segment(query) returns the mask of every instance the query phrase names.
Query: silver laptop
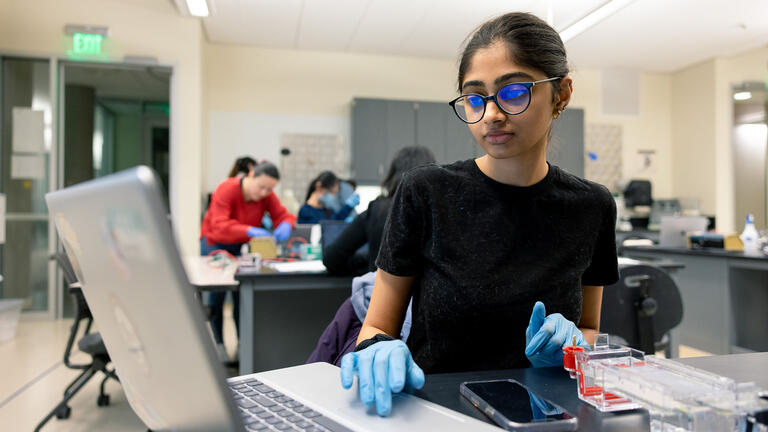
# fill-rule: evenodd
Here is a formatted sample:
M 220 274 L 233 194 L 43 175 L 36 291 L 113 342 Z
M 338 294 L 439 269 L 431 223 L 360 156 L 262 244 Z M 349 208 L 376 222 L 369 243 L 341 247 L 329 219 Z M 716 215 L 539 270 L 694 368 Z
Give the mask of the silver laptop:
M 226 379 L 215 353 L 194 288 L 188 282 L 168 220 L 157 177 L 149 167 L 139 167 L 46 195 L 49 211 L 71 261 L 132 408 L 151 430 L 158 431 L 242 431 L 246 430 L 335 431 L 390 431 L 394 430 L 497 431 L 496 427 L 407 394 L 394 395 L 392 415 L 385 418 L 377 416 L 373 407 L 365 409 L 355 391 L 341 389 L 338 367 L 323 363 L 309 364 Z
M 688 234 L 694 232 L 706 231 L 708 221 L 706 217 L 700 216 L 661 216 L 661 223 L 659 241 L 659 246 L 668 247 L 673 247 L 688 248 Z

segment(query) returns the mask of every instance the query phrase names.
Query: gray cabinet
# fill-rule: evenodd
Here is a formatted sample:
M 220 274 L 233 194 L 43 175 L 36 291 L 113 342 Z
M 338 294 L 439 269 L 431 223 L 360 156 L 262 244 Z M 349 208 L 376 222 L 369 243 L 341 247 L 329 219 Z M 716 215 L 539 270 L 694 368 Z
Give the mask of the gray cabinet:
M 457 118 L 448 104 L 441 102 L 406 101 L 357 98 L 353 101 L 352 112 L 352 142 L 351 142 L 353 178 L 362 184 L 377 184 L 381 182 L 392 159 L 400 149 L 407 146 L 420 145 L 432 150 L 438 162 L 443 164 L 476 157 L 478 153 L 477 146 L 466 125 Z
M 551 163 L 558 166 L 566 171 L 579 177 L 584 177 L 584 109 L 579 109 L 569 108 L 563 112 L 559 118 L 553 121 L 552 128 L 552 132 L 547 150 L 547 160 Z
M 376 183 L 384 174 L 384 164 L 387 159 L 388 153 L 386 144 L 388 140 L 387 104 L 377 100 L 363 99 L 357 99 L 354 103 L 352 114 L 352 140 L 351 144 L 353 167 L 352 177 L 361 183 Z
M 406 146 L 419 145 L 431 149 L 439 163 L 444 164 L 484 155 L 484 151 L 474 140 L 467 125 L 458 119 L 449 105 L 444 102 L 405 101 L 361 98 L 355 98 L 352 107 L 352 177 L 362 184 L 377 184 L 382 181 L 391 160 L 400 149 Z M 547 160 L 580 177 L 584 176 L 584 112 L 580 109 L 568 109 L 553 123 L 552 136 L 548 150 Z

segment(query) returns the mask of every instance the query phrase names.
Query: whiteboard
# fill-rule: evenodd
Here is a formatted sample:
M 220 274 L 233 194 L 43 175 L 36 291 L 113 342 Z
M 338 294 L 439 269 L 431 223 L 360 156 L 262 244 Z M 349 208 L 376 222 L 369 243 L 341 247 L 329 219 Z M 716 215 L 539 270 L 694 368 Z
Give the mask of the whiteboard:
M 221 181 L 225 179 L 235 160 L 239 157 L 248 155 L 257 160 L 266 159 L 280 166 L 280 144 L 282 135 L 295 133 L 310 134 L 338 134 L 344 136 L 344 142 L 349 143 L 350 129 L 350 116 L 322 116 L 267 114 L 252 112 L 233 112 L 211 111 L 208 118 L 207 161 L 205 168 L 204 192 L 211 193 Z M 347 143 L 345 159 L 348 161 L 349 147 Z

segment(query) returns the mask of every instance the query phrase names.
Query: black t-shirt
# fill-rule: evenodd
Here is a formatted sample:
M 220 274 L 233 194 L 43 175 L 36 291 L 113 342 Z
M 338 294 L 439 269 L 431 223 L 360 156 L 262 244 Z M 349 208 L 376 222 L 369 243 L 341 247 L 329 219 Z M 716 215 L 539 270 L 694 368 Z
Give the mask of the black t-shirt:
M 619 280 L 615 241 L 616 204 L 606 187 L 569 174 L 551 164 L 545 179 L 529 187 L 516 187 L 497 182 L 483 174 L 473 159 L 442 166 L 432 165 L 414 169 L 405 175 L 395 195 L 376 264 L 383 270 L 396 276 L 414 276 L 412 328 L 408 342 L 415 361 L 428 373 L 526 367 L 530 365 L 525 355 L 525 333 L 534 303 L 539 300 L 545 303 L 547 314 L 558 312 L 578 325 L 581 314 L 582 285 L 609 285 Z

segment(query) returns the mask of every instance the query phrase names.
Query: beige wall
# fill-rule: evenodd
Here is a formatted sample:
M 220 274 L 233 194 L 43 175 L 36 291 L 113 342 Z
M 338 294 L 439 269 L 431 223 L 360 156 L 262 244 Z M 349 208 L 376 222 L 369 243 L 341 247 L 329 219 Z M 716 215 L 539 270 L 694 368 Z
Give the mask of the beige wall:
M 235 158 L 246 154 L 277 161 L 281 133 L 322 133 L 341 134 L 349 138 L 350 102 L 356 97 L 441 101 L 447 101 L 455 94 L 456 66 L 454 61 L 365 54 L 269 49 L 250 46 L 236 46 L 205 43 L 204 48 L 205 151 L 204 182 L 208 191 L 212 191 L 225 176 Z
M 672 116 L 674 120 L 672 130 L 673 143 L 672 152 L 672 178 L 675 195 L 681 198 L 695 198 L 699 200 L 702 214 L 716 214 L 715 181 L 715 92 L 713 85 L 715 78 L 715 61 L 711 60 L 672 74 Z
M 681 70 L 672 75 L 673 165 L 673 189 L 676 196 L 700 197 L 702 213 L 716 214 L 719 231 L 740 231 L 743 227 L 743 215 L 734 215 L 734 170 L 743 168 L 734 165 L 732 133 L 733 129 L 733 112 L 732 87 L 746 81 L 766 81 L 766 65 L 768 61 L 768 48 L 759 48 L 735 56 L 712 59 Z
M 228 134 L 221 133 L 220 128 L 232 128 L 233 123 L 251 121 L 265 123 L 269 121 L 263 114 L 280 114 L 297 120 L 288 127 L 298 128 L 307 123 L 324 124 L 321 117 L 349 117 L 350 101 L 356 97 L 447 101 L 456 94 L 456 61 L 375 55 L 266 49 L 256 47 L 204 44 L 204 83 L 206 127 L 214 125 L 217 130 L 205 132 L 208 160 L 205 184 L 212 189 L 236 157 L 249 152 L 260 157 L 277 157 L 277 138 L 267 138 L 267 142 L 244 136 L 246 130 Z M 671 197 L 670 165 L 671 141 L 670 116 L 670 76 L 663 74 L 640 74 L 640 114 L 635 116 L 603 115 L 600 103 L 600 70 L 574 71 L 575 91 L 571 107 L 585 108 L 587 122 L 619 124 L 624 130 L 623 163 L 626 178 L 636 178 L 634 158 L 638 149 L 652 149 L 657 151 L 657 168 L 649 177 L 654 183 L 654 194 L 660 197 Z M 248 139 L 255 141 L 246 145 L 238 143 Z M 222 117 L 230 117 L 228 123 Z
M 109 26 L 112 35 L 102 45 L 109 57 L 105 60 L 120 62 L 125 55 L 152 56 L 157 58 L 159 63 L 173 66 L 171 105 L 171 171 L 170 188 L 172 217 L 182 251 L 187 254 L 200 253 L 197 238 L 199 231 L 201 184 L 201 54 L 202 32 L 199 20 L 180 17 L 170 1 L 150 0 L 0 0 L 0 51 L 25 55 L 54 56 L 65 58 L 72 41 L 63 34 L 65 23 Z
M 653 183 L 653 195 L 657 198 L 666 198 L 674 196 L 671 184 L 671 124 L 670 91 L 671 82 L 669 74 L 639 73 L 639 109 L 637 115 L 627 115 L 605 114 L 601 102 L 602 72 L 598 70 L 577 68 L 572 74 L 574 81 L 574 91 L 571 106 L 585 109 L 585 123 L 618 125 L 622 127 L 622 166 L 623 180 L 637 178 L 650 179 Z M 641 172 L 636 162 L 638 150 L 655 150 L 655 166 L 650 172 Z
M 206 111 L 239 111 L 313 115 L 348 115 L 350 101 L 355 97 L 369 97 L 399 99 L 445 100 L 455 93 L 456 68 L 454 62 L 450 61 L 381 55 L 269 49 L 247 46 L 211 44 L 205 43 L 204 48 L 204 59 L 206 102 Z

